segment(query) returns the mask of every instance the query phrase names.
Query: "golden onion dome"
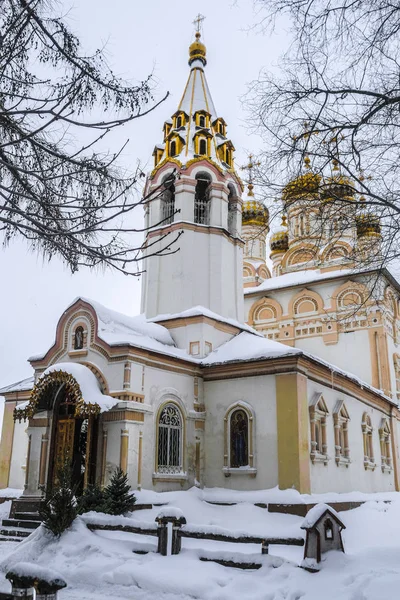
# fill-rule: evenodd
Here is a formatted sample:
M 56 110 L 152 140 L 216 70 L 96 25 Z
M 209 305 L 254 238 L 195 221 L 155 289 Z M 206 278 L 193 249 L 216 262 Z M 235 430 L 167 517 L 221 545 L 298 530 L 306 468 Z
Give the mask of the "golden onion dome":
M 286 221 L 286 217 L 284 214 L 282 217 L 282 222 L 281 226 L 274 231 L 271 235 L 270 240 L 270 248 L 272 252 L 286 252 L 289 246 L 288 235 L 288 230 Z
M 189 65 L 190 67 L 195 60 L 200 60 L 205 67 L 207 61 L 206 60 L 206 47 L 200 40 L 201 35 L 200 32 L 196 32 L 196 40 L 190 45 L 189 50 Z
M 242 212 L 242 225 L 254 225 L 264 227 L 268 227 L 269 221 L 269 212 L 267 208 L 261 202 L 257 201 L 254 197 L 249 195 L 243 203 Z
M 356 191 L 354 187 L 354 182 L 349 177 L 339 174 L 334 176 L 325 178 L 321 186 L 321 199 L 324 201 L 339 199 L 354 199 Z
M 356 222 L 357 238 L 370 237 L 377 237 L 381 235 L 381 230 L 380 221 L 378 216 L 373 214 L 364 213 L 356 216 Z
M 282 198 L 284 202 L 290 202 L 318 194 L 321 181 L 321 175 L 310 172 L 304 174 L 289 182 L 284 188 L 282 192 Z

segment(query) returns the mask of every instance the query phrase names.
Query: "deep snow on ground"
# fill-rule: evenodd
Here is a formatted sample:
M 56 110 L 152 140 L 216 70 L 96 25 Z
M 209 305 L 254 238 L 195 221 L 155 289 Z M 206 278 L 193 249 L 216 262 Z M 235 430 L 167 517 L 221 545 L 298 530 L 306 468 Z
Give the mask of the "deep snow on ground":
M 302 548 L 270 546 L 270 554 L 282 557 L 262 556 L 258 546 L 183 539 L 182 553 L 178 556 L 163 557 L 153 552 L 157 538 L 116 532 L 89 532 L 83 518 L 77 518 L 71 529 L 56 541 L 41 527 L 25 541 L 19 544 L 4 542 L 0 544 L 1 567 L 0 590 L 5 592 L 10 587 L 3 577 L 7 567 L 18 561 L 36 562 L 60 572 L 68 583 L 68 588 L 60 593 L 60 600 L 91 600 L 104 598 L 150 600 L 186 600 L 190 598 L 209 600 L 353 600 L 396 600 L 400 595 L 400 494 L 393 496 L 391 504 L 371 501 L 354 510 L 339 514 L 345 524 L 344 539 L 347 554 L 333 553 L 326 555 L 320 572 L 315 574 L 308 573 L 297 566 L 302 557 Z M 227 530 L 272 535 L 301 535 L 301 517 L 274 514 L 245 502 L 235 506 L 217 506 L 204 503 L 198 490 L 157 494 L 171 506 L 180 508 L 190 524 L 206 527 L 221 527 Z M 200 555 L 222 554 L 227 555 L 241 553 L 256 555 L 264 565 L 257 571 L 244 571 L 198 560 Z M 133 512 L 129 520 L 152 523 L 159 510 L 155 507 L 151 510 Z M 133 554 L 132 550 L 142 547 L 151 551 L 146 555 Z

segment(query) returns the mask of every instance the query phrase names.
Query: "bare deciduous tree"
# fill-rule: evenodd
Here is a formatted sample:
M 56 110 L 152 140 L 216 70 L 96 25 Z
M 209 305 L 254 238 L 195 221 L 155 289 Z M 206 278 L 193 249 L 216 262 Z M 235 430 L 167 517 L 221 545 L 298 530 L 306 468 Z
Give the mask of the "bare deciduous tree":
M 154 110 L 165 98 L 157 102 L 153 100 L 151 75 L 144 81 L 134 85 L 116 76 L 106 63 L 104 50 L 98 50 L 91 56 L 84 55 L 78 38 L 71 32 L 64 18 L 56 14 L 60 8 L 55 0 L 0 0 L 0 232 L 5 243 L 16 237 L 26 238 L 34 248 L 49 258 L 55 254 L 61 257 L 74 272 L 81 266 L 111 266 L 125 273 L 140 272 L 141 244 L 135 233 L 144 230 L 135 226 L 131 214 L 138 205 L 145 205 L 146 199 L 140 198 L 138 185 L 143 174 L 139 167 L 130 175 L 116 165 L 121 150 L 107 154 L 99 149 L 104 146 L 104 138 L 113 130 Z M 172 252 L 173 240 L 166 235 L 164 253 Z
M 265 32 L 274 26 L 276 18 L 289 18 L 292 25 L 292 42 L 281 61 L 280 70 L 273 73 L 265 71 L 251 86 L 246 101 L 251 113 L 254 130 L 262 134 L 265 141 L 263 164 L 258 173 L 259 180 L 264 186 L 266 196 L 278 197 L 289 179 L 304 174 L 304 157 L 310 157 L 310 172 L 323 176 L 318 194 L 329 193 L 337 202 L 338 217 L 343 203 L 355 203 L 359 216 L 359 228 L 362 227 L 362 217 L 371 220 L 375 214 L 379 217 L 382 234 L 381 264 L 387 264 L 400 256 L 400 78 L 400 4 L 387 0 L 254 0 L 260 8 L 261 21 L 259 25 Z M 332 209 L 321 217 L 331 220 Z

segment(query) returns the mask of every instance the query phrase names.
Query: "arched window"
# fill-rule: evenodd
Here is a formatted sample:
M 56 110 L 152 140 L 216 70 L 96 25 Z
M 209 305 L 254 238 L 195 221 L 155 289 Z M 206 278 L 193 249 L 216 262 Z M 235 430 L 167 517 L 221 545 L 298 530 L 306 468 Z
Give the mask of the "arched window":
M 170 474 L 179 473 L 182 471 L 182 440 L 183 426 L 181 412 L 175 404 L 170 403 L 163 408 L 160 414 L 158 422 L 158 442 L 157 463 L 158 472 Z
M 172 223 L 174 221 L 175 205 L 175 191 L 174 180 L 172 176 L 168 175 L 164 178 L 163 182 L 165 189 L 162 195 L 162 205 L 161 203 L 162 211 L 161 216 L 163 223 L 163 225 Z
M 179 128 L 182 126 L 182 118 L 180 115 L 177 119 L 177 123 L 176 127 Z
M 82 349 L 84 344 L 84 330 L 82 326 L 78 326 L 75 330 L 74 337 L 74 349 L 77 350 Z
M 170 141 L 170 154 L 172 157 L 176 155 L 176 141 L 172 141 L 171 143 Z
M 364 447 L 364 465 L 365 469 L 374 469 L 376 465 L 375 466 L 373 447 L 373 428 L 371 422 L 370 416 L 368 414 L 364 413 L 362 420 L 363 445 Z
M 195 223 L 204 224 L 209 225 L 209 207 L 210 205 L 209 188 L 211 181 L 210 176 L 206 173 L 200 173 L 196 175 L 195 201 L 194 206 L 194 219 Z
M 229 148 L 226 148 L 225 158 L 225 162 L 229 165 L 230 165 L 231 158 L 230 157 L 230 152 Z
M 199 126 L 203 128 L 204 128 L 206 124 L 205 117 L 201 115 L 199 118 Z
M 244 409 L 238 409 L 233 411 L 230 418 L 230 466 L 233 468 L 237 468 L 249 465 L 249 449 L 248 451 L 249 444 L 248 433 L 249 429 L 248 424 L 248 416 Z
M 202 155 L 207 155 L 207 142 L 203 137 L 199 142 L 199 154 Z

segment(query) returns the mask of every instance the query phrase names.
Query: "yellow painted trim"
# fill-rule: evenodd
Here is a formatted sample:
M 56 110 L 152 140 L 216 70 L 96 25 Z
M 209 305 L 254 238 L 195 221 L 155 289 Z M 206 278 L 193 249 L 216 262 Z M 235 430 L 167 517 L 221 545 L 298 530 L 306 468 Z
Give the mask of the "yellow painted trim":
M 276 400 L 277 420 L 279 488 L 284 489 L 295 488 L 302 494 L 311 492 L 308 430 L 307 377 L 298 373 L 276 374 Z
M 6 488 L 8 487 L 13 444 L 15 424 L 13 416 L 14 410 L 17 404 L 18 403 L 14 402 L 5 402 L 3 420 L 1 441 L 0 448 L 0 488 Z

